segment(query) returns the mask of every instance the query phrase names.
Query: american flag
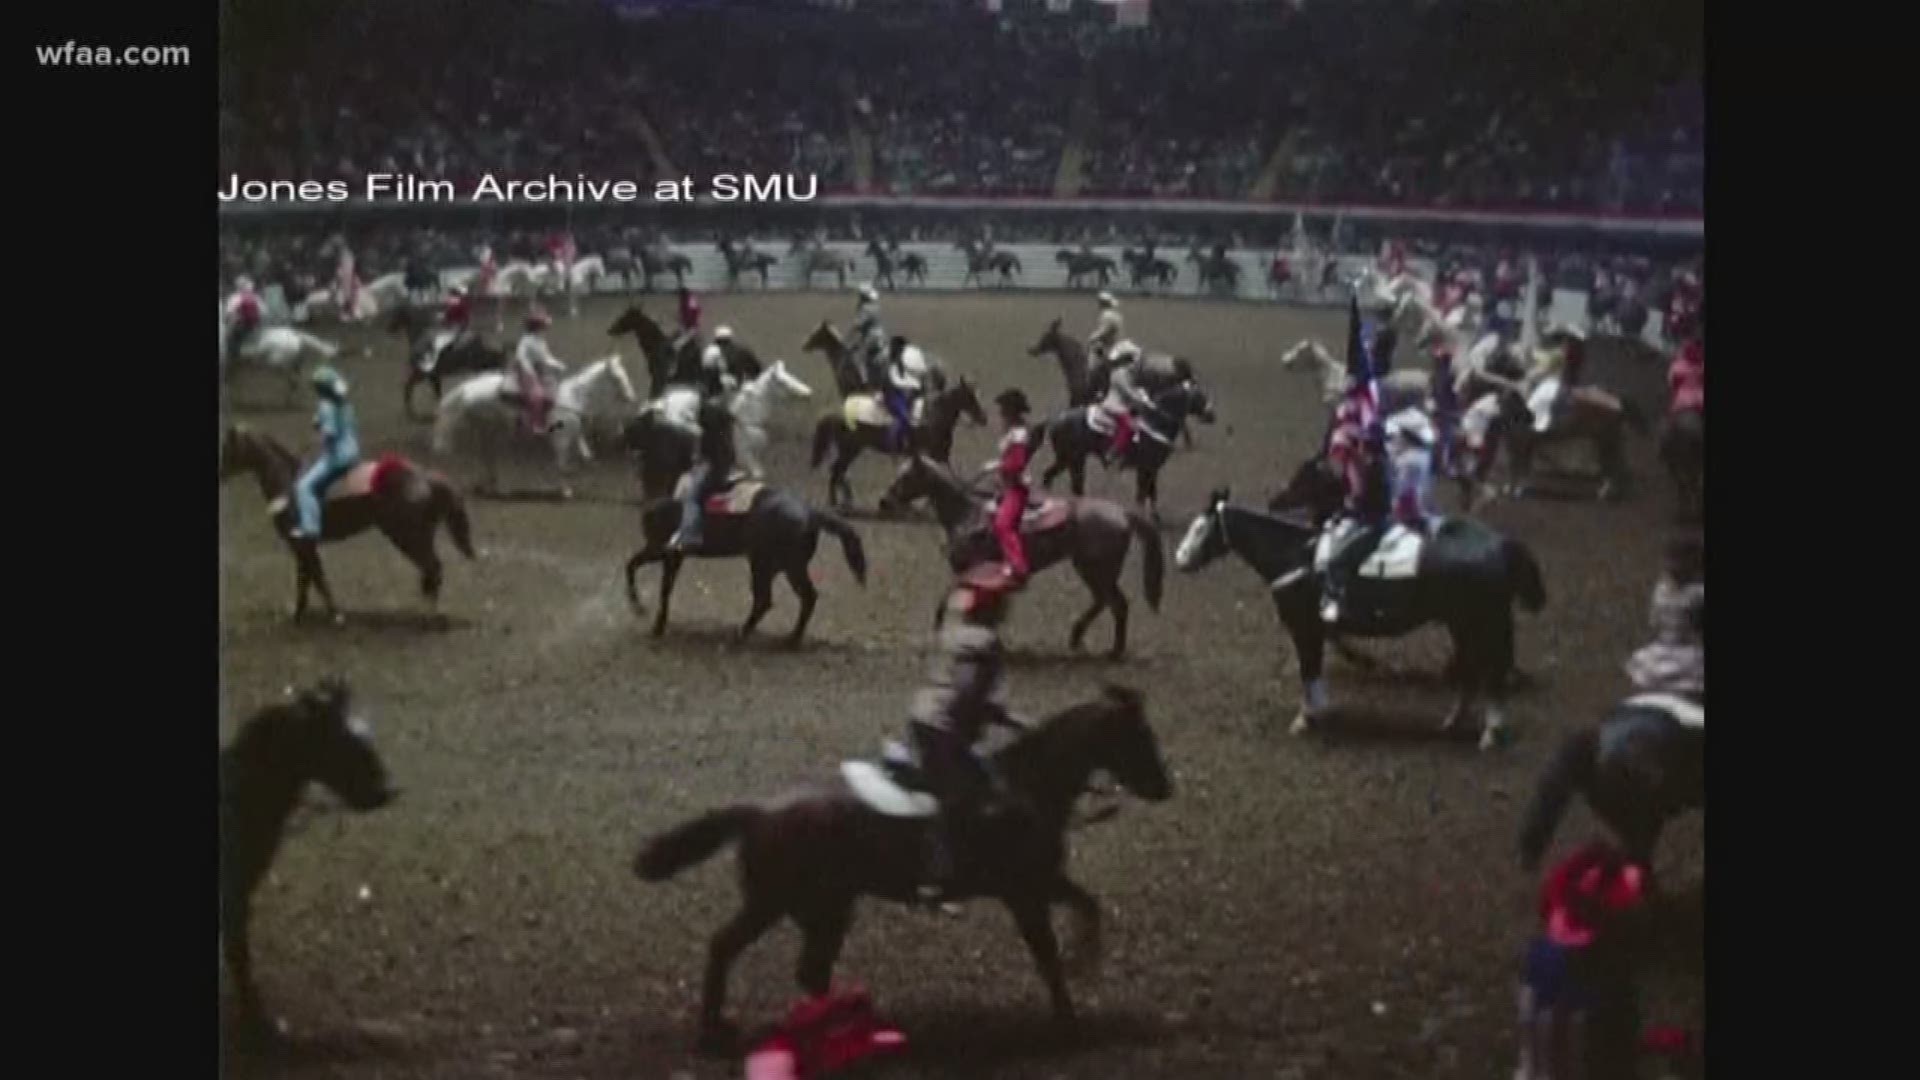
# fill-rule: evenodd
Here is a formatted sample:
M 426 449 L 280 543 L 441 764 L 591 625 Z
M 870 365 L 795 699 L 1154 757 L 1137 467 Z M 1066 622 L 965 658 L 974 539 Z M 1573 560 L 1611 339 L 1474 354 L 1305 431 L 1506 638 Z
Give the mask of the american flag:
M 1374 365 L 1357 295 L 1350 299 L 1347 353 L 1348 388 L 1337 406 L 1326 444 L 1326 453 L 1330 461 L 1344 471 L 1350 496 L 1357 494 L 1363 481 L 1362 452 L 1366 432 L 1379 421 L 1379 397 Z

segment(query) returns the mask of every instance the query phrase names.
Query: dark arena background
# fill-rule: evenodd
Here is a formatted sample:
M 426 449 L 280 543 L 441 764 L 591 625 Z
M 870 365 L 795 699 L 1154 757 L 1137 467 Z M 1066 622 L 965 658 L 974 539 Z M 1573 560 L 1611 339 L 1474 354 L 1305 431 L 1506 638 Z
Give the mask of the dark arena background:
M 812 564 L 820 605 L 801 648 L 781 646 L 797 605 L 783 582 L 757 638 L 735 641 L 750 595 L 742 561 L 689 561 L 664 636 L 650 636 L 659 567 L 641 573 L 642 613 L 628 607 L 621 568 L 640 544 L 636 466 L 617 435 L 635 402 L 589 425 L 595 456 L 562 500 L 547 445 L 530 437 L 503 452 L 500 494 L 485 494 L 473 439 L 437 451 L 431 423 L 401 409 L 409 346 L 385 325 L 408 302 L 437 319 L 445 285 L 469 278 L 484 244 L 505 268 L 565 234 L 581 257 L 647 250 L 685 255 L 706 333 L 721 325 L 810 385 L 813 397 L 774 408 L 766 478 L 824 506 L 827 470 L 808 465 L 814 421 L 841 403 L 827 361 L 801 344 L 823 319 L 844 330 L 875 266 L 870 240 L 927 258 L 928 280 L 881 288 L 882 321 L 991 396 L 1018 385 L 1046 417 L 1065 404 L 1055 361 L 1028 352 L 1053 320 L 1080 340 L 1095 323 L 1098 280 L 1070 288 L 1061 251 L 1106 255 L 1130 340 L 1190 359 L 1220 415 L 1174 452 L 1160 479 L 1167 596 L 1149 611 L 1137 545 L 1120 582 L 1133 604 L 1129 656 L 1101 660 L 1111 622 L 1095 622 L 1085 657 L 1066 648 L 1087 593 L 1070 569 L 1049 570 L 1017 597 L 1005 630 L 1015 708 L 1042 717 L 1116 682 L 1141 689 L 1176 791 L 1070 834 L 1069 874 L 1102 903 L 1105 962 L 1072 983 L 1081 1029 L 1059 1038 L 1032 961 L 1002 905 L 976 900 L 956 914 L 863 900 L 836 969 L 909 1037 L 908 1054 L 877 1069 L 893 1076 L 1474 1078 L 1513 1073 L 1518 962 L 1539 918 L 1539 882 L 1515 853 L 1522 815 L 1559 744 L 1633 692 L 1622 665 L 1649 638 L 1648 602 L 1679 512 L 1656 442 L 1665 412 L 1673 295 L 1702 274 L 1700 4 L 1417 0 L 1063 3 L 476 2 L 244 4 L 223 36 L 220 179 L 350 181 L 384 170 L 469 183 L 480 174 L 654 179 L 732 173 L 818 175 L 820 200 L 750 207 L 274 205 L 222 207 L 220 298 L 252 275 L 269 314 L 336 347 L 368 457 L 392 451 L 447 474 L 466 498 L 479 559 L 451 552 L 439 612 L 421 608 L 413 568 L 377 533 L 320 549 L 345 622 L 289 619 L 294 567 L 251 479 L 224 483 L 220 500 L 223 745 L 251 712 L 332 673 L 349 678 L 402 799 L 377 813 L 350 814 L 314 788 L 254 901 L 254 972 L 283 1032 L 271 1048 L 227 1038 L 233 1076 L 738 1077 L 741 1059 L 702 1057 L 692 1046 L 707 941 L 738 903 L 732 853 L 657 885 L 633 876 L 640 843 L 700 813 L 818 779 L 898 736 L 934 656 L 930 615 L 952 579 L 931 516 L 875 512 L 897 463 L 869 453 L 850 472 L 871 575 L 861 588 L 830 540 Z M 1381 259 L 1384 244 L 1424 279 L 1532 268 L 1534 324 L 1572 317 L 1590 334 L 1587 377 L 1653 420 L 1627 437 L 1628 488 L 1597 501 L 1586 446 L 1553 447 L 1539 491 L 1474 507 L 1473 516 L 1530 547 L 1545 572 L 1547 607 L 1520 619 L 1508 742 L 1481 753 L 1477 728 L 1443 735 L 1449 645 L 1437 628 L 1329 654 L 1334 713 L 1307 736 L 1287 734 L 1302 701 L 1296 661 L 1259 577 L 1234 560 L 1182 575 L 1171 554 L 1214 488 L 1259 506 L 1319 447 L 1330 417 L 1318 374 L 1280 361 L 1304 337 L 1343 355 L 1350 276 Z M 644 400 L 647 365 L 633 339 L 607 330 L 631 301 L 671 328 L 674 275 L 486 298 L 474 326 L 510 352 L 529 304 L 552 312 L 551 350 L 573 370 L 617 352 Z M 311 450 L 313 390 L 242 358 L 227 372 L 222 416 Z M 734 967 L 729 1013 L 751 1033 L 794 1003 L 798 935 L 782 924 Z M 1698 1028 L 1705 1013 L 1701 942 L 1678 934 L 1640 972 L 1645 1023 Z M 1697 893 L 1704 878 L 1703 816 L 1686 814 L 1662 835 L 1654 865 L 1665 893 Z M 1020 279 L 969 281 L 961 241 L 1020 254 Z M 728 287 L 720 240 L 776 256 L 769 278 Z M 952 461 L 969 476 L 992 459 L 999 430 L 962 423 Z M 1174 281 L 1136 286 L 1121 253 L 1151 246 L 1180 270 Z M 1577 799 L 1548 859 L 1607 831 Z M 1132 505 L 1134 477 L 1093 466 L 1089 493 Z M 799 268 L 813 246 L 852 259 L 846 282 Z M 432 279 L 411 295 L 371 284 L 417 265 Z M 344 302 L 336 278 L 342 249 L 370 300 Z M 1239 266 L 1231 285 L 1197 280 L 1210 259 Z M 1429 363 L 1404 335 L 1395 367 Z M 1268 283 L 1276 254 L 1294 277 Z

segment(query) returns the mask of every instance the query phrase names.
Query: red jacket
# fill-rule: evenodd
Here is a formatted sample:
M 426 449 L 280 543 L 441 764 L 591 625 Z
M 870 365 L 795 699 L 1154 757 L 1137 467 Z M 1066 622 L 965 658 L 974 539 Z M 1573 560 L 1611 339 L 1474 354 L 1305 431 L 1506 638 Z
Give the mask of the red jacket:
M 443 310 L 442 321 L 445 325 L 464 328 L 468 325 L 471 313 L 470 304 L 467 298 L 462 296 L 449 297 Z
M 1676 413 L 1686 411 L 1704 411 L 1704 346 L 1697 338 L 1684 344 L 1669 367 L 1668 379 L 1671 396 L 1670 411 Z
M 701 315 L 701 306 L 695 294 L 689 293 L 679 306 L 679 319 L 682 330 L 687 331 L 697 329 Z
M 1031 430 L 1022 424 L 1011 429 L 1001 442 L 997 473 L 1004 487 L 1008 489 L 1025 489 L 1027 485 L 1026 471 L 1031 457 Z

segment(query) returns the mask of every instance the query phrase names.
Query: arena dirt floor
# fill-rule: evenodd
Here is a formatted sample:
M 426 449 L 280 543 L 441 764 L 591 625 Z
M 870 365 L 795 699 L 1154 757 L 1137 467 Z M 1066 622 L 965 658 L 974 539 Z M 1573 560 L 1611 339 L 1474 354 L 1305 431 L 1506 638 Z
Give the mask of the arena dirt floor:
M 258 898 L 254 946 L 265 995 L 291 1028 L 291 1050 L 229 1058 L 233 1075 L 728 1077 L 740 1066 L 694 1055 L 692 1019 L 707 939 L 736 905 L 731 853 L 655 886 L 629 870 L 641 841 L 695 814 L 829 771 L 902 730 L 904 706 L 928 665 L 928 618 L 946 579 L 935 525 L 855 516 L 875 568 L 863 591 L 830 541 L 813 564 L 823 596 L 805 649 L 777 648 L 797 606 L 782 583 L 760 640 L 738 648 L 729 639 L 749 605 L 744 563 L 695 563 L 682 576 L 668 637 L 655 641 L 624 600 L 620 567 L 638 544 L 631 465 L 608 452 L 569 502 L 472 499 L 480 561 L 450 559 L 443 628 L 420 616 L 412 568 L 376 534 L 325 551 L 346 627 L 290 624 L 291 565 L 249 480 L 222 491 L 223 742 L 245 712 L 325 673 L 345 673 L 361 693 L 404 798 L 374 816 L 306 811 Z M 1556 499 L 1494 503 L 1483 516 L 1534 547 L 1551 596 L 1544 614 L 1521 618 L 1514 744 L 1490 755 L 1434 731 L 1448 703 L 1441 632 L 1364 646 L 1387 670 L 1329 662 L 1338 714 L 1323 734 L 1287 736 L 1300 696 L 1295 665 L 1260 581 L 1236 562 L 1170 578 L 1163 611 L 1141 604 L 1137 548 L 1123 578 L 1135 606 L 1132 657 L 1123 666 L 1069 655 L 1066 627 L 1086 596 L 1071 572 L 1049 572 L 1020 601 L 1009 628 L 1016 707 L 1036 716 L 1084 699 L 1108 678 L 1143 688 L 1177 787 L 1170 803 L 1128 803 L 1116 820 L 1074 834 L 1070 872 L 1105 905 L 1105 967 L 1074 985 L 1085 1028 L 1071 1046 L 1050 1039 L 1043 988 L 1004 908 L 975 902 L 958 918 L 870 901 L 862 905 L 836 974 L 869 987 L 914 1048 L 890 1076 L 1488 1078 L 1511 1069 L 1516 957 L 1532 924 L 1536 882 L 1516 867 L 1515 830 L 1536 776 L 1561 735 L 1591 722 L 1627 688 L 1620 665 L 1640 642 L 1672 503 L 1647 437 L 1631 446 L 1638 490 L 1620 505 Z M 1325 425 L 1315 379 L 1277 367 L 1281 349 L 1310 332 L 1339 350 L 1343 313 L 1254 304 L 1126 299 L 1127 327 L 1140 342 L 1191 356 L 1223 413 L 1163 474 L 1167 551 L 1215 484 L 1260 501 L 1313 448 Z M 888 296 L 885 320 L 992 391 L 1017 383 L 1047 409 L 1063 396 L 1056 366 L 1025 352 L 1054 316 L 1083 332 L 1095 310 L 1086 295 Z M 766 358 L 785 356 L 819 396 L 777 419 L 768 467 L 774 479 L 823 499 L 825 474 L 808 471 L 804 434 L 833 391 L 824 361 L 797 351 L 814 322 L 851 316 L 847 294 L 711 295 L 709 324 L 729 323 Z M 328 328 L 354 386 L 367 448 L 429 456 L 427 428 L 400 415 L 401 343 L 373 330 Z M 748 1028 L 774 1020 L 796 997 L 797 932 L 782 926 L 736 966 L 730 1012 Z M 573 365 L 618 348 L 645 387 L 637 346 L 604 335 L 618 305 L 607 298 L 556 324 L 554 349 Z M 232 412 L 289 440 L 305 440 L 311 400 L 280 410 L 278 385 L 254 375 L 236 385 Z M 1650 1019 L 1696 1024 L 1703 995 L 1695 949 L 1655 980 Z M 1670 829 L 1659 862 L 1671 881 L 1703 878 L 1702 818 Z M 1614 360 L 1597 373 L 1655 403 L 1660 372 Z M 872 507 L 892 468 L 870 456 L 853 470 L 861 506 Z M 514 487 L 552 484 L 544 457 L 529 452 L 508 473 Z M 963 428 L 956 462 L 987 460 L 994 432 Z M 1599 828 L 1581 807 L 1561 825 L 1560 851 Z M 1131 495 L 1131 482 L 1094 469 L 1094 494 Z M 436 462 L 470 486 L 471 457 Z M 650 615 L 658 570 L 641 577 Z

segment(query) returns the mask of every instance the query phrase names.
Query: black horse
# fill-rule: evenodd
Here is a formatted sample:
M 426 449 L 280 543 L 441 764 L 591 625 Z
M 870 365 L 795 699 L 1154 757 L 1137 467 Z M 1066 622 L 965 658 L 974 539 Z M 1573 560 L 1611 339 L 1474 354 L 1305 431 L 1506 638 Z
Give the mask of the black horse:
M 1357 580 L 1348 586 L 1345 613 L 1337 628 L 1328 628 L 1321 615 L 1322 587 L 1313 565 L 1322 527 L 1300 516 L 1272 514 L 1230 505 L 1228 492 L 1224 488 L 1212 494 L 1208 509 L 1194 519 L 1175 554 L 1176 567 L 1192 573 L 1232 551 L 1262 576 L 1298 656 L 1306 700 L 1291 729 L 1298 735 L 1328 706 L 1323 671 L 1326 640 L 1334 633 L 1364 637 L 1397 637 L 1434 622 L 1447 627 L 1456 653 L 1449 670 L 1460 696 L 1441 727 L 1451 731 L 1481 696 L 1489 702 L 1480 746 L 1490 750 L 1500 738 L 1504 685 L 1514 657 L 1514 601 L 1537 613 L 1547 599 L 1538 564 L 1524 545 L 1467 519 L 1443 519 L 1426 542 L 1412 576 L 1401 580 Z
M 389 805 L 397 795 L 364 724 L 352 716 L 350 689 L 335 678 L 260 711 L 247 720 L 232 743 L 220 752 L 220 929 L 226 963 L 239 1006 L 242 1031 L 251 1036 L 269 1036 L 273 1030 L 253 974 L 249 935 L 252 898 L 282 843 L 289 820 L 309 782 L 324 784 L 354 811 L 370 811 Z
M 1697 517 L 1703 505 L 1705 460 L 1703 412 L 1692 409 L 1669 414 L 1662 427 L 1659 450 L 1661 460 L 1674 484 L 1679 515 L 1684 519 Z
M 416 258 L 407 260 L 403 276 L 403 286 L 410 300 L 425 300 L 430 301 L 439 294 L 441 287 L 439 275 L 423 260 Z
M 504 350 L 488 344 L 477 331 L 470 331 L 444 349 L 436 359 L 431 357 L 433 339 L 440 328 L 429 309 L 403 305 L 394 310 L 385 327 L 388 332 L 403 334 L 408 343 L 407 362 L 408 372 L 403 388 L 403 410 L 409 419 L 418 419 L 412 396 L 416 388 L 424 383 L 430 388 L 436 404 L 444 394 L 444 379 L 501 370 L 507 359 Z
M 641 507 L 643 546 L 626 564 L 627 595 L 637 614 L 642 608 L 637 589 L 636 573 L 649 563 L 661 562 L 660 605 L 652 630 L 655 636 L 664 635 L 674 584 L 685 558 L 747 558 L 751 575 L 752 607 L 739 637 L 747 639 L 771 608 L 774 576 L 783 574 L 802 605 L 787 644 L 799 645 L 819 597 L 808 570 L 823 530 L 840 540 L 848 566 L 864 587 L 868 566 L 862 540 L 850 525 L 830 512 L 812 508 L 797 494 L 754 481 L 740 480 L 734 490 L 714 500 L 745 507 L 739 510 L 710 507 L 705 514 L 703 547 L 686 554 L 668 550 L 668 542 L 681 525 L 682 507 L 677 498 L 656 499 Z
M 1520 836 L 1520 855 L 1524 869 L 1536 869 L 1565 810 L 1575 794 L 1584 794 L 1591 809 L 1620 837 L 1630 857 L 1649 867 L 1661 831 L 1670 819 L 1703 806 L 1704 764 L 1704 726 L 1687 726 L 1656 696 L 1629 699 L 1615 706 L 1596 726 L 1568 736 L 1547 766 L 1528 811 Z
M 851 464 L 866 450 L 897 456 L 924 454 L 943 465 L 951 458 L 955 431 L 962 416 L 983 427 L 988 420 L 975 388 L 964 375 L 953 386 L 931 390 L 925 395 L 921 422 L 910 427 L 905 446 L 890 445 L 891 423 L 849 423 L 847 411 L 850 402 L 822 415 L 816 423 L 810 467 L 817 469 L 832 451 L 833 459 L 829 474 L 829 503 L 842 507 L 852 504 L 852 489 L 847 477 Z
M 1217 420 L 1210 397 L 1197 383 L 1189 381 L 1169 388 L 1153 398 L 1153 408 L 1136 418 L 1135 438 L 1116 465 L 1122 469 L 1132 468 L 1136 477 L 1136 502 L 1157 519 L 1158 474 L 1173 453 L 1175 441 L 1185 433 L 1187 418 L 1196 417 L 1209 425 Z M 1093 430 L 1087 407 L 1073 407 L 1062 411 L 1045 424 L 1044 438 L 1053 450 L 1054 460 L 1041 476 L 1042 487 L 1048 487 L 1061 472 L 1069 473 L 1073 494 L 1084 495 L 1087 458 L 1098 454 L 1112 442 L 1112 435 Z
M 741 275 L 756 273 L 760 276 L 763 291 L 769 285 L 769 270 L 779 262 L 776 256 L 754 250 L 749 242 L 737 248 L 730 239 L 722 238 L 715 244 L 726 263 L 729 289 L 738 289 Z
M 649 376 L 649 397 L 657 397 L 671 382 L 697 382 L 701 349 L 697 334 L 688 335 L 677 351 L 673 348 L 672 339 L 643 309 L 638 302 L 629 305 L 607 330 L 608 336 L 614 337 L 631 332 L 646 359 Z
M 645 843 L 633 864 L 636 875 L 649 883 L 664 880 L 737 842 L 742 900 L 739 910 L 711 939 L 702 991 L 699 1044 L 713 1053 L 735 1051 L 737 1035 L 724 1018 L 727 977 L 737 957 L 784 917 L 794 920 L 805 936 L 797 977 L 806 993 L 825 994 L 859 896 L 913 903 L 923 874 L 927 817 L 884 814 L 857 795 L 846 779 L 808 784 L 767 801 L 743 802 L 702 815 Z M 1051 904 L 1066 904 L 1080 919 L 1076 957 L 1097 958 L 1100 913 L 1099 902 L 1066 875 L 1066 836 L 1076 803 L 1096 771 L 1104 771 L 1141 799 L 1157 802 L 1170 798 L 1173 788 L 1139 692 L 1108 686 L 1100 697 L 1049 717 L 991 757 L 991 768 L 1011 794 L 999 807 L 970 818 L 955 830 L 956 878 L 946 893 L 950 898 L 997 898 L 1011 913 L 1048 989 L 1055 1019 L 1064 1026 L 1076 1020 L 1050 915 Z
M 979 285 L 985 285 L 981 275 L 988 272 L 998 273 L 1000 285 L 1012 285 L 1015 275 L 1024 273 L 1017 256 L 1011 252 L 995 250 L 988 244 L 977 244 L 969 239 L 955 243 L 955 249 L 966 253 L 968 261 L 968 271 L 963 280 L 963 286 L 969 282 Z
M 1170 288 L 1177 280 L 1178 268 L 1172 263 L 1153 254 L 1151 249 L 1139 251 L 1123 248 L 1122 259 L 1129 267 L 1132 287 L 1139 291 L 1146 291 L 1151 283 L 1164 288 Z
M 1079 251 L 1063 248 L 1056 252 L 1056 262 L 1065 268 L 1068 275 L 1066 284 L 1068 288 L 1079 288 L 1090 275 L 1097 279 L 1098 288 L 1106 288 L 1116 268 L 1112 258 L 1087 251 Z

